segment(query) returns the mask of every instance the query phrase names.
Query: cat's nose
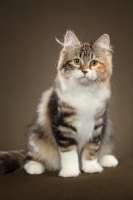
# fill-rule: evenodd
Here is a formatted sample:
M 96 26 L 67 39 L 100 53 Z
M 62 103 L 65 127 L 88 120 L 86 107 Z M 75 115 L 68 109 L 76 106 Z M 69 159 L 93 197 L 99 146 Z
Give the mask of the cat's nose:
M 82 71 L 84 74 L 85 75 L 89 72 L 86 71 Z

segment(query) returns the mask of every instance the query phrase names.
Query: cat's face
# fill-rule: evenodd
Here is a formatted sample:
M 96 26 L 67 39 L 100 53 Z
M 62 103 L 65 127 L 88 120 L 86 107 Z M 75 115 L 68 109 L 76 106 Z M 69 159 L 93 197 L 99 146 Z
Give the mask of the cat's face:
M 105 38 L 101 38 L 103 37 L 103 36 L 92 45 L 88 43 L 83 43 L 79 42 L 75 35 L 71 32 L 69 32 L 69 40 L 65 42 L 69 42 L 69 43 L 68 47 L 66 43 L 66 45 L 61 52 L 58 66 L 58 70 L 61 76 L 65 79 L 70 81 L 74 81 L 84 85 L 87 85 L 93 83 L 100 84 L 98 83 L 104 82 L 108 79 L 109 79 L 112 73 L 112 61 L 111 63 L 112 58 L 111 54 L 107 46 L 106 45 L 105 47 L 103 43 L 102 45 L 103 39 L 109 44 L 109 39 L 108 35 L 104 35 Z M 100 44 L 101 46 L 98 45 Z

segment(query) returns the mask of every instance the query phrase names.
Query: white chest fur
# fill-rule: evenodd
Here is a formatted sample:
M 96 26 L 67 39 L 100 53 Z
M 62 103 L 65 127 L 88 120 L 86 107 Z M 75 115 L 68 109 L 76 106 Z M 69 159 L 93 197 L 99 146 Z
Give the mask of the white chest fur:
M 79 146 L 79 152 L 81 149 L 85 144 L 88 141 L 92 138 L 94 126 L 95 124 L 94 117 L 96 113 L 97 109 L 98 109 L 104 105 L 107 98 L 110 94 L 109 89 L 108 91 L 105 87 L 103 88 L 91 88 L 91 90 L 88 88 L 82 90 L 80 89 L 66 91 L 62 96 L 61 98 L 67 103 L 76 109 L 76 114 L 77 112 L 76 119 L 73 123 L 77 130 L 77 138 Z

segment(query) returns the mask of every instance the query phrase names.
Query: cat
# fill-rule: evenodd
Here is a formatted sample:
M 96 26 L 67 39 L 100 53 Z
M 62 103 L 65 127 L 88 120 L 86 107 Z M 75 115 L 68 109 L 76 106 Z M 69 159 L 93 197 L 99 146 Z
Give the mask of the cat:
M 24 168 L 28 174 L 41 174 L 46 170 L 59 170 L 59 176 L 64 177 L 77 177 L 82 171 L 86 173 L 102 172 L 103 167 L 114 167 L 118 164 L 118 160 L 111 154 L 114 146 L 114 131 L 113 126 L 108 114 L 108 103 L 111 96 L 111 91 L 110 80 L 112 73 L 112 49 L 110 45 L 110 39 L 108 34 L 103 34 L 99 39 L 94 42 L 86 43 L 81 42 L 72 31 L 67 31 L 64 38 L 64 42 L 62 44 L 57 38 L 57 42 L 63 46 L 59 57 L 57 68 L 57 75 L 53 86 L 48 90 L 43 93 L 37 109 L 36 116 L 32 124 L 28 126 L 27 143 L 25 150 L 5 152 L 0 152 L 0 172 L 1 174 L 15 171 Z

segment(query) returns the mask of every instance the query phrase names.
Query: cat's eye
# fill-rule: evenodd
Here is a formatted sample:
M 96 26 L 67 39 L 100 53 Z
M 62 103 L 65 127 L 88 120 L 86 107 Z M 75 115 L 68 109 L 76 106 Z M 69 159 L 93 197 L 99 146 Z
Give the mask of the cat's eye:
M 98 61 L 97 60 L 93 60 L 90 62 L 90 66 L 92 66 L 92 67 L 97 65 L 98 63 Z
M 79 59 L 74 59 L 74 64 L 79 65 L 81 64 L 81 60 Z

